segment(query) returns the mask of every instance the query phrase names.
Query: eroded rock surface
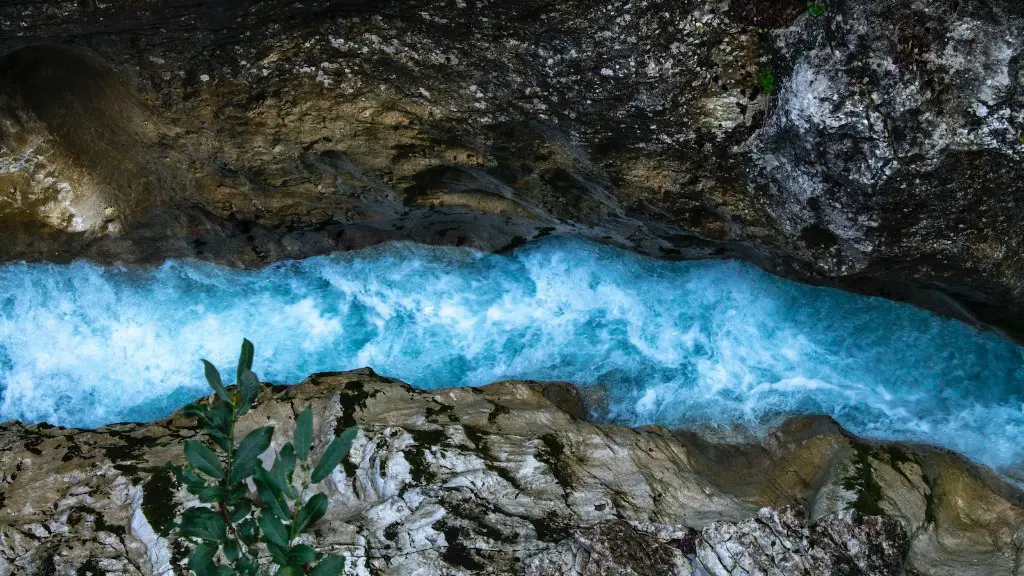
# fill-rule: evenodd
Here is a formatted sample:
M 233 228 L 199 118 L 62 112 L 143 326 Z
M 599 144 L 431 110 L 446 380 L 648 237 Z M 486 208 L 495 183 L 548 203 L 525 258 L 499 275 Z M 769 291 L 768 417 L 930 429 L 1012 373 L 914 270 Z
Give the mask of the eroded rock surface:
M 580 400 L 565 387 L 508 381 L 484 387 L 420 391 L 365 370 L 318 375 L 295 387 L 266 387 L 239 432 L 269 424 L 276 426 L 276 447 L 288 441 L 296 413 L 311 404 L 320 446 L 340 429 L 358 424 L 360 434 L 347 460 L 317 488 L 329 495 L 329 511 L 310 536 L 316 547 L 345 554 L 352 574 L 455 574 L 820 575 L 825 574 L 990 576 L 1020 574 L 1024 514 L 1019 493 L 955 455 L 932 448 L 867 443 L 849 435 L 828 419 L 794 418 L 756 444 L 722 444 L 656 427 L 636 429 L 593 424 L 579 418 Z M 122 424 L 89 431 L 10 423 L 0 426 L 0 574 L 181 574 L 188 546 L 166 536 L 190 497 L 162 466 L 181 461 L 182 441 L 199 433 L 191 420 L 179 415 L 150 425 Z
M 1022 214 L 1014 207 L 1024 192 L 1024 9 L 1018 0 L 828 0 L 817 18 L 799 0 L 411 0 L 306 2 L 103 1 L 5 2 L 0 14 L 0 259 L 153 261 L 172 256 L 192 256 L 247 266 L 399 238 L 500 250 L 549 234 L 576 234 L 667 258 L 736 255 L 783 274 L 906 299 L 964 318 L 975 317 L 1024 335 Z

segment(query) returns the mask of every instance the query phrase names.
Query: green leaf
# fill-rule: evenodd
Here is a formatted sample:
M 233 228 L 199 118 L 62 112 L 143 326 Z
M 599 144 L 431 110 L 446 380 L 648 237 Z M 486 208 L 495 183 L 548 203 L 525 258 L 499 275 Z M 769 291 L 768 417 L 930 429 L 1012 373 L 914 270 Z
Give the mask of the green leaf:
M 252 370 L 254 355 L 254 345 L 247 339 L 243 339 L 238 365 L 236 382 L 241 384 L 244 374 Z
M 235 562 L 241 555 L 241 548 L 239 542 L 233 539 L 229 539 L 224 545 L 224 552 L 227 559 L 231 562 Z
M 268 448 L 274 431 L 273 427 L 268 426 L 255 429 L 242 440 L 234 456 L 231 473 L 228 480 L 232 484 L 240 482 L 253 473 L 253 467 L 259 463 L 258 456 Z
M 256 485 L 258 494 L 266 509 L 282 517 L 288 517 L 288 508 L 283 495 L 281 488 L 269 471 L 265 470 L 262 466 L 257 466 L 254 470 L 253 480 Z
M 231 398 L 223 384 L 219 372 L 211 363 L 204 359 L 202 361 L 204 365 L 205 376 L 209 384 L 215 391 L 222 401 L 231 404 Z
M 252 517 L 242 522 L 238 527 L 238 535 L 241 541 L 247 546 L 253 546 L 256 542 L 259 535 L 256 521 Z
M 289 538 L 287 529 L 277 515 L 273 514 L 262 514 L 259 520 L 259 525 L 265 536 L 267 541 L 276 545 L 284 547 L 288 545 Z
M 197 495 L 208 486 L 204 480 L 190 467 L 178 466 L 174 466 L 172 469 L 178 481 L 187 487 L 188 491 Z
M 198 403 L 193 403 L 185 406 L 182 411 L 183 415 L 196 418 L 202 423 L 209 423 L 208 409 L 204 406 Z
M 211 434 L 226 438 L 232 435 L 233 422 L 232 417 L 232 409 L 230 405 L 225 403 L 218 403 L 208 409 L 207 414 L 211 424 L 207 427 Z
M 215 486 L 208 486 L 201 490 L 197 495 L 201 503 L 209 503 L 221 501 L 224 496 L 224 490 L 222 486 L 217 485 Z
M 240 482 L 229 486 L 222 502 L 229 507 L 236 507 L 242 502 L 246 500 L 249 490 L 248 484 L 244 482 Z
M 295 468 L 296 461 L 295 450 L 291 443 L 287 443 L 280 451 L 273 464 L 272 471 L 281 475 L 285 478 L 290 478 Z
M 243 556 L 239 560 L 235 562 L 235 565 L 237 572 L 243 575 L 257 575 L 257 566 L 248 558 Z
M 254 429 L 243 439 L 238 448 L 235 455 L 235 461 L 255 459 L 267 449 L 270 445 L 274 430 L 273 426 L 268 426 Z
M 294 438 L 295 454 L 298 459 L 304 461 L 308 458 L 312 442 L 313 424 L 313 419 L 311 407 L 307 406 L 299 415 L 296 419 L 294 434 Z
M 235 576 L 236 572 L 232 567 L 228 566 L 217 566 L 216 572 L 217 576 Z
M 217 431 L 213 429 L 208 429 L 209 434 L 209 438 L 218 446 L 223 453 L 228 453 L 230 444 L 229 440 Z
M 258 394 L 260 389 L 260 382 L 256 374 L 251 371 L 247 371 L 241 375 L 238 382 L 240 394 L 240 399 L 238 409 L 240 415 L 244 414 L 248 411 Z
M 200 471 L 213 478 L 220 479 L 224 477 L 223 467 L 215 454 L 208 448 L 204 445 L 194 440 L 189 440 L 185 442 L 184 453 L 188 461 Z
M 310 573 L 310 576 L 339 576 L 344 568 L 345 564 L 345 559 L 340 556 L 332 555 L 323 558 L 313 569 Z
M 353 426 L 342 432 L 342 434 L 334 438 L 325 451 L 313 471 L 311 477 L 311 482 L 315 484 L 321 481 L 329 475 L 348 453 L 358 432 L 358 428 Z
M 205 507 L 195 507 L 185 510 L 182 514 L 180 532 L 181 536 L 198 538 L 207 541 L 222 542 L 226 537 L 226 526 L 221 516 L 209 508 Z
M 280 567 L 275 574 L 275 576 L 302 576 L 303 572 L 302 568 L 296 566 L 286 565 Z
M 275 563 L 282 566 L 287 565 L 287 554 L 288 550 L 287 547 L 277 545 L 268 541 L 269 542 L 265 542 L 267 548 L 271 555 L 271 556 Z
M 293 537 L 298 535 L 305 531 L 309 526 L 324 516 L 327 510 L 328 502 L 327 496 L 322 493 L 317 493 L 306 502 L 299 511 L 296 517 L 292 530 Z
M 185 407 L 183 411 L 184 416 L 195 417 L 198 423 L 204 427 L 209 433 L 211 437 L 223 451 L 227 452 L 228 448 L 228 444 L 225 437 L 226 433 L 222 422 L 224 414 L 224 410 L 219 408 L 224 404 L 219 404 L 213 408 L 209 408 L 196 404 L 192 404 Z M 230 410 L 226 412 L 228 423 L 230 423 Z
M 188 565 L 191 570 L 197 574 L 201 575 L 213 573 L 216 567 L 214 560 L 216 554 L 219 548 L 218 544 L 214 542 L 203 542 L 194 548 L 188 558 Z
M 248 516 L 252 509 L 252 503 L 248 500 L 241 500 L 229 513 L 229 521 L 234 524 L 239 522 Z
M 270 471 L 262 470 L 256 470 L 262 480 L 268 483 L 269 487 L 278 495 L 283 498 L 294 499 L 298 496 L 288 477 L 284 473 L 283 468 L 284 464 L 278 465 L 275 460 L 275 465 Z
M 317 556 L 316 551 L 310 546 L 303 544 L 292 546 L 288 553 L 288 564 L 291 565 L 303 566 L 306 564 L 315 560 Z

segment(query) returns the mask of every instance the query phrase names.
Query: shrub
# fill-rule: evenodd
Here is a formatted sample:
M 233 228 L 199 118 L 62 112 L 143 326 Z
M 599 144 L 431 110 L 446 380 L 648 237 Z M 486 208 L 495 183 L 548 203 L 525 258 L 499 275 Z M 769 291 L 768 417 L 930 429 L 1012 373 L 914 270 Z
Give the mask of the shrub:
M 258 559 L 261 543 L 266 548 L 277 567 L 276 575 L 337 576 L 344 569 L 344 557 L 324 556 L 306 544 L 297 544 L 295 539 L 326 514 L 327 497 L 319 492 L 304 500 L 308 488 L 326 478 L 348 453 L 358 429 L 351 427 L 331 441 L 314 467 L 309 467 L 313 430 L 312 412 L 308 405 L 297 418 L 292 443 L 285 444 L 276 455 L 273 466 L 267 471 L 258 458 L 270 446 L 274 431 L 272 426 L 257 428 L 236 443 L 235 426 L 239 418 L 248 412 L 260 389 L 260 382 L 252 370 L 254 350 L 252 343 L 244 339 L 237 369 L 237 386 L 230 391 L 223 385 L 219 371 L 204 359 L 206 380 L 216 393 L 209 405 L 194 403 L 185 408 L 185 414 L 196 417 L 208 434 L 204 441 L 186 440 L 184 451 L 187 464 L 174 469 L 180 482 L 204 504 L 185 509 L 175 533 L 196 544 L 188 558 L 188 568 L 198 576 L 254 575 L 261 574 Z M 257 489 L 254 495 L 249 490 L 249 477 Z
M 770 68 L 762 68 L 758 74 L 758 81 L 763 93 L 770 95 L 775 91 L 775 76 L 773 72 Z

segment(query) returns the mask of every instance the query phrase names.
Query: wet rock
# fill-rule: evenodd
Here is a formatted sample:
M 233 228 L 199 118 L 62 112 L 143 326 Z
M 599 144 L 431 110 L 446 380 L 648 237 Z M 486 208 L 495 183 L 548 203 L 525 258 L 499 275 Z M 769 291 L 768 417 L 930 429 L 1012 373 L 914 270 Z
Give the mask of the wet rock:
M 397 239 L 505 250 L 549 234 L 575 234 L 669 259 L 735 255 L 787 276 L 915 302 L 943 313 L 1024 335 L 1022 223 L 1014 204 L 1024 191 L 1023 11 L 1015 0 L 980 3 L 954 0 L 833 0 L 817 3 L 753 0 L 624 1 L 344 0 L 323 3 L 146 1 L 7 3 L 0 14 L 0 259 L 146 261 L 189 256 L 248 266 Z
M 567 413 L 543 394 L 552 387 L 525 382 L 502 382 L 479 389 L 418 390 L 363 370 L 314 376 L 299 386 L 264 388 L 254 409 L 241 420 L 239 434 L 263 425 L 276 426 L 275 447 L 288 441 L 297 411 L 312 405 L 319 447 L 343 427 L 358 425 L 360 432 L 349 456 L 318 489 L 329 496 L 329 511 L 312 532 L 312 545 L 347 556 L 350 574 L 726 574 L 1015 575 L 1024 518 L 1020 492 L 955 455 L 927 447 L 864 443 L 825 418 L 795 418 L 762 439 L 740 444 L 652 427 L 637 429 L 593 424 Z M 169 536 L 184 507 L 195 503 L 163 466 L 181 461 L 183 441 L 203 432 L 181 414 L 153 424 L 120 424 L 91 431 L 9 423 L 0 426 L 0 574 L 182 574 L 189 545 Z

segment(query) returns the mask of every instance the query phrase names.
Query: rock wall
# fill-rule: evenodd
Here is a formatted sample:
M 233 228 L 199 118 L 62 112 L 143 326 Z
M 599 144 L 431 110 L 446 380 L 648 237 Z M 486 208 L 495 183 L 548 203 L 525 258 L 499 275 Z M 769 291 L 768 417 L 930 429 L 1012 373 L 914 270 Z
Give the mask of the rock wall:
M 588 423 L 582 397 L 570 385 L 505 382 L 484 387 L 422 391 L 364 370 L 315 376 L 294 387 L 265 387 L 252 411 L 240 422 L 240 433 L 268 424 L 276 426 L 275 447 L 289 441 L 296 413 L 311 404 L 320 448 L 340 429 L 358 424 L 360 433 L 347 459 L 318 488 L 329 496 L 328 514 L 312 530 L 311 544 L 347 556 L 350 574 L 455 574 L 818 575 L 826 574 L 999 576 L 1021 574 L 1024 515 L 1020 493 L 951 453 L 927 447 L 869 443 L 849 435 L 828 419 L 792 419 L 758 442 L 731 444 L 655 427 L 633 429 Z M 167 537 L 189 496 L 163 466 L 181 461 L 183 440 L 201 434 L 194 422 L 178 414 L 165 421 L 80 430 L 7 423 L 0 426 L 0 574 L 182 574 L 187 544 Z
M 1016 0 L 827 0 L 816 17 L 801 0 L 504 0 L 267 1 L 80 0 L 0 5 L 0 259 L 150 261 L 189 255 L 243 266 L 355 247 L 395 238 L 502 250 L 548 234 L 578 234 L 666 258 L 738 256 L 785 275 L 908 300 L 965 319 L 991 323 L 1018 337 L 1024 334 L 1022 216 L 1015 206 L 1024 191 L 1024 10 Z

